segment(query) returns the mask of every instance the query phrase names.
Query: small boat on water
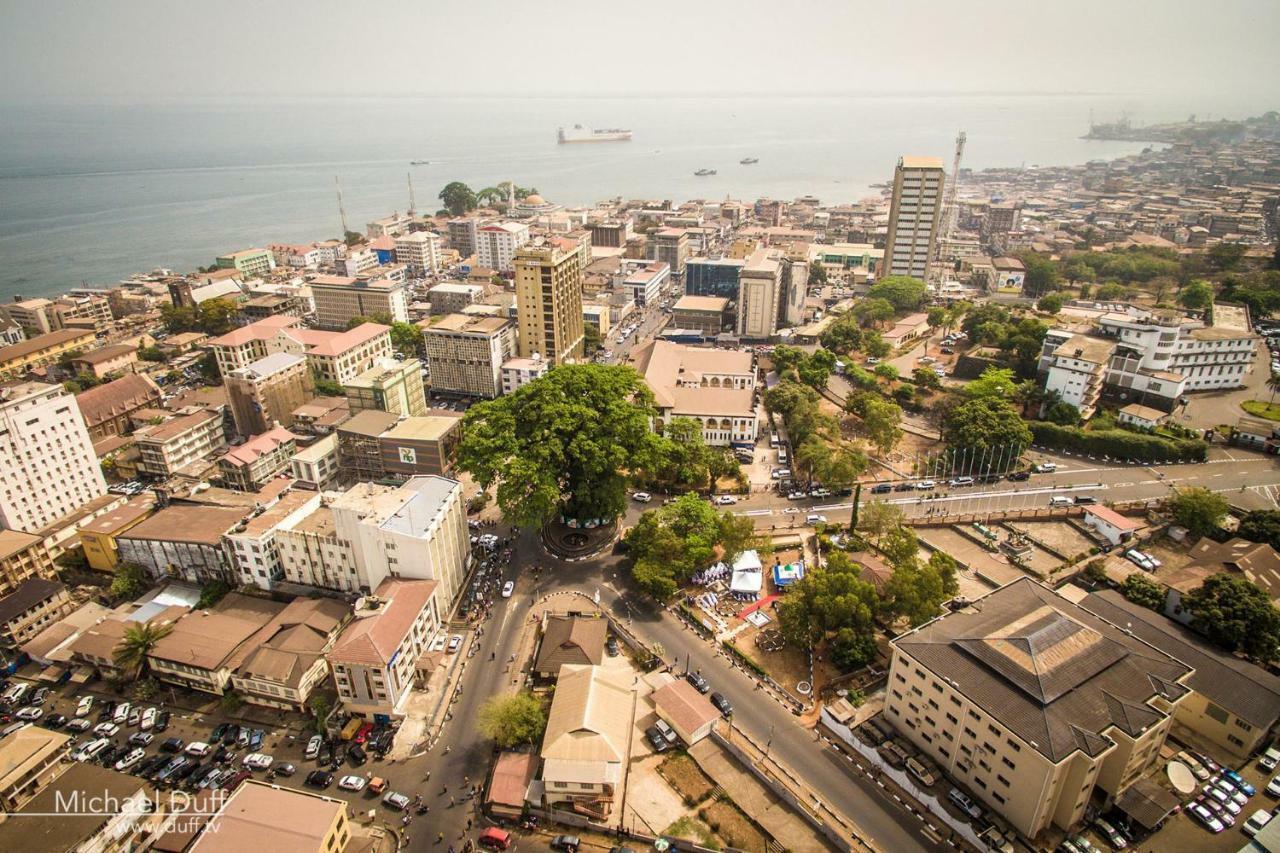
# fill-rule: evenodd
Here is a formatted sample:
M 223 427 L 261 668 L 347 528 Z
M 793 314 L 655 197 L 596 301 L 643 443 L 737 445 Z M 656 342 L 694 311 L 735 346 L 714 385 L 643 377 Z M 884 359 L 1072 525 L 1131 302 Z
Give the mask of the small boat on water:
M 695 176 L 713 176 L 717 174 L 717 170 L 702 168 L 694 172 Z
M 747 157 L 740 160 L 740 164 L 744 165 L 748 165 L 755 164 L 759 162 L 758 158 L 752 157 Z
M 410 164 L 416 166 L 423 165 L 429 165 L 430 161 L 428 160 L 412 160 Z

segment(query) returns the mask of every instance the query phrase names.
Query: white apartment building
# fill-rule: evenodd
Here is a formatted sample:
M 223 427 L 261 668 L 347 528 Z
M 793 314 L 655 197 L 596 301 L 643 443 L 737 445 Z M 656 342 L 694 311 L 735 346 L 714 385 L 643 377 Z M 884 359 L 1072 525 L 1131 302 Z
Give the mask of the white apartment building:
M 461 484 L 454 480 L 435 475 L 413 477 L 397 488 L 362 482 L 331 503 L 335 537 L 350 542 L 360 587 L 374 590 L 388 577 L 437 581 L 439 586 L 437 594 L 442 608 L 449 610 L 461 588 L 470 556 L 470 544 Z
M 415 276 L 422 277 L 437 273 L 440 268 L 440 236 L 432 232 L 420 231 L 397 237 L 395 241 L 395 257 L 397 262 L 408 266 Z
M 622 288 L 629 292 L 636 305 L 641 307 L 656 304 L 663 289 L 670 281 L 671 269 L 669 264 L 657 261 L 637 264 L 625 277 L 622 282 Z
M 297 487 L 319 491 L 327 489 L 337 477 L 339 465 L 338 438 L 336 433 L 329 433 L 310 445 L 297 451 L 290 460 L 290 471 Z
M 771 255 L 767 250 L 761 249 L 753 253 L 742 268 L 739 276 L 736 321 L 736 332 L 740 337 L 755 340 L 766 340 L 776 333 L 781 292 L 781 266 L 779 258 Z
M 276 545 L 284 580 L 290 583 L 358 594 L 362 591 L 350 542 L 338 538 L 331 505 L 337 494 L 327 493 L 322 495 L 320 505 L 302 519 L 289 519 L 278 527 L 276 533 Z
M 885 697 L 884 719 L 947 774 L 1028 838 L 1037 839 L 1050 825 L 1068 831 L 1080 824 L 1090 804 L 1102 811 L 1161 760 L 1160 753 L 1179 704 L 1188 696 L 1191 667 L 1029 578 L 1018 579 L 963 608 L 937 618 L 895 639 Z
M 406 287 L 403 283 L 386 278 L 370 280 L 339 276 L 318 276 L 310 282 L 316 317 L 316 326 L 321 329 L 344 330 L 352 319 L 359 317 L 386 316 L 393 322 L 408 322 Z
M 903 275 L 925 280 L 935 251 L 941 220 L 945 179 L 941 158 L 904 156 L 899 159 L 895 172 L 889 222 L 881 275 Z
M 546 360 L 537 355 L 527 358 L 516 357 L 508 359 L 501 365 L 502 389 L 502 394 L 508 394 L 546 374 L 550 366 Z
M 327 654 L 339 699 L 347 712 L 366 717 L 402 717 L 405 699 L 410 695 L 418 660 L 441 628 L 441 613 L 446 610 L 437 601 L 438 584 L 427 580 L 407 580 L 387 577 L 373 593 L 361 599 L 352 619 Z
M 235 586 L 254 585 L 266 590 L 272 590 L 285 576 L 276 537 L 279 528 L 300 521 L 320 507 L 321 496 L 317 491 L 290 491 L 263 512 L 242 522 L 223 537 Z
M 346 277 L 355 277 L 366 273 L 380 265 L 377 253 L 372 249 L 367 247 L 349 250 L 346 256 L 338 261 L 337 265 Z
M 304 328 L 297 317 L 272 316 L 241 327 L 208 342 L 215 355 L 221 374 L 225 376 L 270 354 L 282 352 L 304 355 L 318 379 L 344 384 L 373 367 L 377 360 L 392 355 L 390 328 L 379 324 L 368 323 L 340 332 Z
M 226 446 L 222 414 L 206 409 L 194 409 L 162 423 L 141 427 L 135 431 L 134 436 L 140 455 L 138 466 L 139 472 L 158 478 L 168 478 L 190 464 L 205 459 Z
M 501 222 L 480 227 L 476 232 L 476 258 L 478 265 L 504 273 L 514 272 L 514 256 L 517 249 L 527 243 L 531 237 L 528 224 L 509 222 Z
M 1216 306 L 1214 326 L 1173 312 L 1149 312 L 1134 308 L 1126 312 L 1110 312 L 1099 315 L 1096 327 L 1083 335 L 1066 329 L 1051 329 L 1045 339 L 1039 366 L 1046 390 L 1058 393 L 1063 400 L 1078 407 L 1085 416 L 1092 414 L 1103 393 L 1125 403 L 1135 403 L 1170 412 L 1186 392 L 1243 387 L 1257 355 L 1258 336 L 1250 331 L 1243 309 L 1232 306 Z
M 751 352 L 692 347 L 664 341 L 652 341 L 634 350 L 628 363 L 641 373 L 654 395 L 659 414 L 653 426 L 660 429 L 673 418 L 691 418 L 702 424 L 704 442 L 714 446 L 748 446 L 754 444 L 758 431 L 755 395 L 756 373 Z
M 82 506 L 106 493 L 106 484 L 76 399 L 58 385 L 29 382 L 0 389 L 0 529 L 37 531 L 74 512 Z

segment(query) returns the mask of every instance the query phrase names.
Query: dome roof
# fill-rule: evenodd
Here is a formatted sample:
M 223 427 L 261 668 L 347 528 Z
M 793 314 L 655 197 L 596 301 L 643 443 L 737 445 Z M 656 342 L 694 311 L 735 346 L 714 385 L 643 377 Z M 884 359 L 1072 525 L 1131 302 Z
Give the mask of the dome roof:
M 545 200 L 539 194 L 531 194 L 522 201 L 525 206 L 534 206 L 546 204 Z

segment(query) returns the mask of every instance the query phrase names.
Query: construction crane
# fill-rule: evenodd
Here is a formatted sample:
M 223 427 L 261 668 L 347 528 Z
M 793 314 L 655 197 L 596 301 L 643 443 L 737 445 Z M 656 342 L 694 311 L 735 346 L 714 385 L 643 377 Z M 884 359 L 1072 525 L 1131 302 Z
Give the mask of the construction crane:
M 931 271 L 933 281 L 940 281 L 943 276 L 943 265 L 940 261 L 943 248 L 952 237 L 958 216 L 956 204 L 960 168 L 967 137 L 965 131 L 960 131 L 956 139 L 953 167 L 945 188 L 943 207 L 943 220 L 937 253 L 939 262 L 935 263 Z
M 410 217 L 414 216 L 416 213 L 416 203 L 411 173 L 407 173 L 409 196 L 409 204 L 408 213 Z
M 347 219 L 344 207 L 343 200 L 342 191 L 339 179 L 336 175 L 334 178 L 337 191 L 337 195 L 338 207 L 340 215 L 343 237 L 344 240 L 348 231 Z

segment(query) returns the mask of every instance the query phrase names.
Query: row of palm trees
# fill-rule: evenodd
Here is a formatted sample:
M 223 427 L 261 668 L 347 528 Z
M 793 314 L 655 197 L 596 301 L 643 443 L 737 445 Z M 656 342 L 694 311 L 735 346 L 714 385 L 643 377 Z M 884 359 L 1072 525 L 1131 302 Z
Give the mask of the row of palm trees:
M 477 191 L 476 196 L 477 202 L 483 206 L 489 206 L 496 203 L 504 203 L 507 199 L 513 183 L 509 181 L 504 181 L 494 186 L 485 188 Z M 538 193 L 537 188 L 528 188 L 515 185 L 514 194 L 516 198 L 521 200 Z

